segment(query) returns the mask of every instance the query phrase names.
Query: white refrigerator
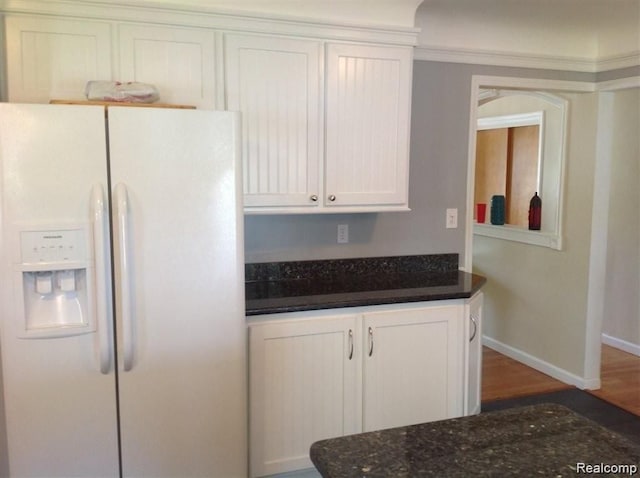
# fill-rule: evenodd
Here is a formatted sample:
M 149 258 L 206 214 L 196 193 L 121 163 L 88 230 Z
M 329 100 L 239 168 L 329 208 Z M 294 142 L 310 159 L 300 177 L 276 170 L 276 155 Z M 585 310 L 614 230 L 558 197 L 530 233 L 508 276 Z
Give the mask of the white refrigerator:
M 2 364 L 2 394 L 0 424 L 0 477 L 243 477 L 247 475 L 247 381 L 241 189 L 239 119 L 237 113 L 179 109 L 109 107 L 68 105 L 24 105 L 0 103 L 0 349 Z

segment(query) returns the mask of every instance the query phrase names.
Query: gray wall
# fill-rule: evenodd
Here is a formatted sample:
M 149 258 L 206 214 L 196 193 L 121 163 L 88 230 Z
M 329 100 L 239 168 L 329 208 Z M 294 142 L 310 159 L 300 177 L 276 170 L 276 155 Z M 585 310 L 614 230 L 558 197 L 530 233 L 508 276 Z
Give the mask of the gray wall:
M 604 71 L 597 74 L 596 81 L 600 82 L 605 81 L 640 76 L 640 66 L 636 66 L 634 67 L 630 67 L 623 69 Z
M 475 74 L 584 81 L 595 81 L 595 74 L 418 61 L 414 63 L 413 82 L 409 200 L 410 212 L 358 214 L 245 216 L 245 262 L 256 262 L 420 254 L 460 253 L 462 262 L 465 240 L 464 218 L 466 213 L 466 185 L 471 77 Z M 445 229 L 445 212 L 446 208 L 458 208 L 459 228 Z M 349 224 L 350 244 L 336 244 L 337 224 Z

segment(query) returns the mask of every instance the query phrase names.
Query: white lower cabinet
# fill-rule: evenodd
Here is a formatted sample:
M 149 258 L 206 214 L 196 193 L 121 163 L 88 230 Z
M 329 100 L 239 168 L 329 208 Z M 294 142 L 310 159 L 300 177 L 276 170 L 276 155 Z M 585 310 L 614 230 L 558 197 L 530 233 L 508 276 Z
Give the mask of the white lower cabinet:
M 465 404 L 464 415 L 470 415 L 480 413 L 481 409 L 481 383 L 482 361 L 482 326 L 483 304 L 483 294 L 479 291 L 467 302 L 465 315 L 467 319 L 467 323 L 465 327 L 465 362 L 466 366 L 465 393 Z
M 366 339 L 363 361 L 363 431 L 370 431 L 454 417 L 462 414 L 462 321 L 463 311 L 461 306 L 437 306 L 425 308 L 372 312 L 363 314 Z
M 309 458 L 310 444 L 321 439 L 374 430 L 461 416 L 464 408 L 464 317 L 466 306 L 464 301 L 447 301 L 435 303 L 402 304 L 258 316 L 249 320 L 250 392 L 250 468 L 252 477 L 263 476 L 300 470 L 313 466 Z
M 320 439 L 360 432 L 360 402 L 359 371 L 355 338 L 358 319 L 356 315 L 333 315 L 315 319 L 301 319 L 270 322 L 249 327 L 250 359 L 250 464 L 251 476 L 262 476 L 313 467 L 308 454 L 311 443 Z

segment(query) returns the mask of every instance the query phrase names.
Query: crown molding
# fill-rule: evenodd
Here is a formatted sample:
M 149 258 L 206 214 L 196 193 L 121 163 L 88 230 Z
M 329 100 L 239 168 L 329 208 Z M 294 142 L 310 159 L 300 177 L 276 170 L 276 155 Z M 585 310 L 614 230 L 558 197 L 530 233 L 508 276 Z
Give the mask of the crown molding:
M 518 77 L 493 76 L 481 75 L 472 75 L 472 91 L 483 89 L 517 89 L 539 91 L 547 91 L 552 92 L 556 91 L 563 92 L 590 93 L 596 91 L 596 83 L 589 81 L 575 81 Z M 477 98 L 472 98 L 472 104 L 477 104 Z M 553 101 L 550 97 L 546 101 Z
M 636 77 L 631 77 L 612 80 L 602 81 L 597 84 L 598 91 L 616 91 L 620 90 L 636 88 L 640 88 L 640 76 L 634 76 Z
M 625 54 L 599 58 L 595 61 L 596 65 L 596 72 L 600 72 L 639 66 L 640 64 L 640 50 L 638 50 Z
M 415 60 L 502 66 L 594 73 L 636 66 L 640 65 L 640 50 L 626 54 L 597 59 L 558 56 L 554 55 L 539 55 L 480 50 L 446 48 L 418 45 L 415 49 L 414 56 Z
M 310 17 L 299 17 L 224 10 L 176 3 L 164 4 L 159 2 L 147 1 L 135 3 L 126 1 L 110 2 L 102 0 L 0 0 L 0 14 L 27 14 L 121 22 L 147 23 L 190 27 L 211 28 L 223 31 L 236 31 L 256 33 L 290 35 L 328 40 L 384 43 L 392 45 L 413 46 L 417 44 L 419 29 L 412 27 L 354 24 L 320 20 Z

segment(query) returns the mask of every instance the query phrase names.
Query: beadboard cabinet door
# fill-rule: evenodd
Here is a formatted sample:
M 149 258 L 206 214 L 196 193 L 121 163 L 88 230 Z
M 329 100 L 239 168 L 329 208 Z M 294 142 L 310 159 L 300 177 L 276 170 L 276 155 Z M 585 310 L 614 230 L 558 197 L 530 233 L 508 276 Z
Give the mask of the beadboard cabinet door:
M 463 412 L 463 356 L 462 329 L 463 307 L 446 305 L 423 308 L 412 308 L 365 313 L 363 323 L 365 342 L 363 349 L 363 428 L 364 432 L 461 416 Z
M 412 48 L 350 44 L 328 44 L 326 52 L 327 77 L 326 82 L 326 149 L 325 154 L 327 207 L 356 206 L 375 206 L 408 207 L 408 181 L 412 52 Z
M 268 475 L 313 467 L 309 457 L 309 448 L 316 440 L 360 432 L 360 422 L 359 347 L 355 336 L 356 316 L 347 315 L 269 323 L 249 326 L 250 384 L 250 472 L 252 477 Z
M 111 79 L 112 37 L 111 25 L 107 22 L 88 20 L 78 20 L 38 16 L 5 15 L 7 63 L 8 98 L 9 102 L 37 103 L 46 103 L 52 98 L 67 99 L 85 99 L 84 92 L 87 80 Z
M 314 40 L 255 35 L 225 34 L 224 39 L 225 63 L 225 88 L 227 109 L 242 111 L 244 190 L 245 206 L 247 210 L 274 207 L 299 207 L 313 209 L 319 205 L 323 123 L 322 68 L 322 43 Z
M 155 85 L 160 93 L 161 102 L 166 103 L 192 105 L 207 109 L 216 109 L 216 73 L 215 32 L 209 29 L 187 28 L 172 26 L 157 26 L 138 24 L 122 24 L 118 26 L 120 72 L 118 77 L 123 81 L 137 81 Z

